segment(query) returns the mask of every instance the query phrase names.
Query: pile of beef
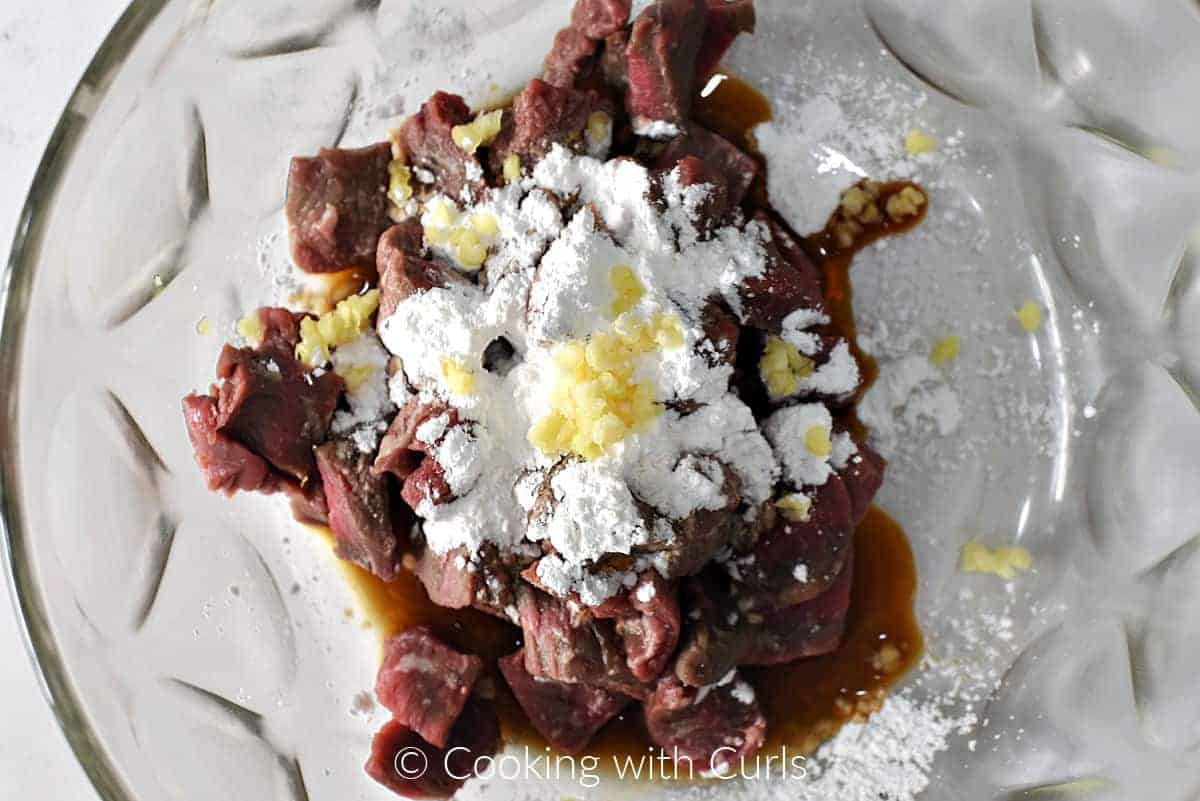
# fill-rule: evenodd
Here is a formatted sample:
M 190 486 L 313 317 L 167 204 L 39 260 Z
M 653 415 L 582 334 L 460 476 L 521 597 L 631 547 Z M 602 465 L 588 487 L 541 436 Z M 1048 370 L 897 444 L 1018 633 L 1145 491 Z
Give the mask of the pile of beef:
M 256 348 L 224 347 L 211 393 L 184 398 L 184 413 L 196 457 L 211 490 L 286 492 L 299 519 L 330 524 L 341 555 L 387 581 L 396 577 L 405 555 L 434 602 L 444 607 L 481 609 L 518 625 L 521 647 L 494 666 L 450 648 L 425 627 L 407 631 L 389 641 L 375 692 L 394 718 L 377 734 L 366 770 L 381 783 L 408 798 L 452 795 L 478 755 L 493 753 L 501 740 L 496 714 L 482 687 L 501 677 L 540 733 L 562 752 L 579 752 L 605 723 L 622 712 L 641 715 L 653 740 L 703 771 L 761 748 L 766 724 L 758 702 L 736 671 L 742 666 L 779 664 L 837 649 L 850 600 L 854 531 L 882 480 L 884 462 L 859 441 L 857 457 L 817 491 L 810 521 L 789 523 L 767 503 L 752 524 L 743 523 L 736 478 L 727 470 L 730 507 L 674 521 L 675 535 L 665 576 L 650 569 L 630 589 L 594 608 L 553 596 L 537 585 L 535 559 L 495 551 L 438 553 L 424 547 L 413 509 L 421 499 L 454 500 L 442 469 L 415 434 L 421 423 L 448 412 L 450 428 L 468 424 L 450 406 L 412 402 L 398 411 L 375 454 L 363 454 L 351 441 L 330 436 L 330 424 L 345 386 L 333 372 L 312 371 L 293 357 L 301 314 L 267 307 L 258 312 L 267 334 Z M 614 152 L 637 157 L 661 174 L 677 167 L 683 183 L 713 186 L 704 211 L 709 228 L 723 223 L 741 206 L 757 170 L 756 161 L 723 138 L 689 120 L 692 100 L 737 35 L 754 29 L 753 0 L 657 0 L 630 23 L 630 0 L 580 0 L 546 59 L 544 73 L 517 96 L 496 140 L 473 155 L 453 143 L 450 129 L 473 118 L 462 98 L 438 92 L 397 132 L 395 143 L 424 185 L 418 191 L 475 195 L 501 183 L 502 163 L 514 153 L 529 167 L 556 143 L 579 149 L 590 114 L 602 109 L 614 119 Z M 386 197 L 390 144 L 355 150 L 329 150 L 293 161 L 286 202 L 294 261 L 310 273 L 374 266 L 381 294 L 380 321 L 410 294 L 472 279 L 427 256 L 419 221 L 392 224 Z M 715 302 L 704 322 L 719 355 L 737 366 L 735 386 L 761 417 L 771 413 L 754 368 L 766 336 L 777 332 L 789 311 L 822 306 L 821 275 L 788 232 L 763 211 L 750 211 L 773 231 L 768 272 L 742 288 L 745 326 Z M 415 746 L 427 755 L 430 771 L 409 779 L 396 770 L 396 755 Z M 489 370 L 513 356 L 505 342 L 488 352 Z M 667 142 L 648 141 L 635 132 L 676 132 Z M 711 561 L 719 550 L 733 555 L 722 565 Z M 836 406 L 848 398 L 820 398 Z

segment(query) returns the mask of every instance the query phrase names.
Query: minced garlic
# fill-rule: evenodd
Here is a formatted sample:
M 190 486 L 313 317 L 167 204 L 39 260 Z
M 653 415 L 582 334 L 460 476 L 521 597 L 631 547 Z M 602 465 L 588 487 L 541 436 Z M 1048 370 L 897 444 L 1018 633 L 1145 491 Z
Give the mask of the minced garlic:
M 202 336 L 206 336 L 210 333 L 211 327 L 210 322 L 206 316 L 202 316 L 195 324 L 196 333 Z
M 859 186 L 852 186 L 844 192 L 841 198 L 840 208 L 846 215 L 852 218 L 858 217 L 873 199 Z
M 878 195 L 878 186 L 870 182 L 865 182 L 848 188 L 842 195 L 839 210 L 847 219 L 839 225 L 839 239 L 845 239 L 847 235 L 851 242 L 861 231 L 860 225 L 871 225 L 879 222 L 882 217 L 876 202 Z
M 759 366 L 760 375 L 768 391 L 770 398 L 774 400 L 790 396 L 798 390 L 801 380 L 809 376 L 814 372 L 815 366 L 812 360 L 799 353 L 795 346 L 777 336 L 770 336 L 767 341 Z
M 401 160 L 392 160 L 389 165 L 389 183 L 388 196 L 396 206 L 403 207 L 413 196 L 411 184 L 411 169 Z
M 452 394 L 459 395 L 470 395 L 474 393 L 476 381 L 474 371 L 461 360 L 453 357 L 444 357 L 441 362 L 443 376 L 447 387 Z
M 889 197 L 885 206 L 886 213 L 893 221 L 897 221 L 916 216 L 927 201 L 925 194 L 914 186 L 906 186 L 898 192 Z
M 606 112 L 596 111 L 589 116 L 585 130 L 585 136 L 590 147 L 606 147 L 611 140 L 612 130 L 612 119 Z
M 265 327 L 257 313 L 255 312 L 239 320 L 236 325 L 236 333 L 253 346 L 256 346 L 261 343 L 265 335 Z
M 812 507 L 812 498 L 802 493 L 792 493 L 776 501 L 775 505 L 785 519 L 791 522 L 806 522 L 810 519 Z
M 352 393 L 358 390 L 373 374 L 375 370 L 374 366 L 369 364 L 355 364 L 335 369 L 335 372 L 344 380 L 347 391 Z
M 891 643 L 884 643 L 872 657 L 872 665 L 875 670 L 885 674 L 892 673 L 901 663 L 903 655 L 899 648 Z
M 931 352 L 930 359 L 934 365 L 941 366 L 957 358 L 960 352 L 961 342 L 958 336 L 948 336 L 936 342 Z
M 497 110 L 480 114 L 471 122 L 463 125 L 454 126 L 451 130 L 452 139 L 458 147 L 470 154 L 475 153 L 478 147 L 485 146 L 495 139 L 501 130 L 503 110 Z
M 488 249 L 486 245 L 481 242 L 479 234 L 471 228 L 462 227 L 451 230 L 448 237 L 448 243 L 454 251 L 457 262 L 466 269 L 475 270 L 481 267 L 487 257 Z
M 468 216 L 461 213 L 454 202 L 444 197 L 438 197 L 427 203 L 422 221 L 426 238 L 431 244 L 449 249 L 460 268 L 474 271 L 480 268 L 486 260 L 490 245 L 499 234 L 499 224 L 495 216 L 489 212 L 476 212 Z
M 500 234 L 499 223 L 495 215 L 489 212 L 476 212 L 470 218 L 470 223 L 472 228 L 478 235 L 486 237 L 495 237 Z
M 300 330 L 301 338 L 295 349 L 296 358 L 306 365 L 319 366 L 329 359 L 332 348 L 351 343 L 360 337 L 371 325 L 370 317 L 378 309 L 380 294 L 378 289 L 372 289 L 362 294 L 350 296 L 339 302 L 332 311 L 326 313 L 315 319 L 308 317 L 301 321 Z
M 528 441 L 547 455 L 573 453 L 591 461 L 598 458 L 605 449 L 644 427 L 660 414 L 662 408 L 655 402 L 653 387 L 636 379 L 636 360 L 647 353 L 683 346 L 683 327 L 675 315 L 659 314 L 647 322 L 626 314 L 617 319 L 610 330 L 598 332 L 584 340 L 570 341 L 557 346 L 553 352 L 553 374 L 549 395 L 551 411 L 532 426 L 528 434 Z
M 614 319 L 631 310 L 641 301 L 645 294 L 645 287 L 629 265 L 619 265 L 612 268 L 610 275 L 610 280 L 616 297 L 610 306 L 610 319 Z
M 807 449 L 812 455 L 820 457 L 828 457 L 832 452 L 831 431 L 828 427 L 821 425 L 814 425 L 807 430 L 805 434 L 805 445 Z
M 1017 312 L 1018 319 L 1023 329 L 1027 332 L 1032 333 L 1037 331 L 1040 327 L 1042 323 L 1042 309 L 1040 305 L 1034 301 L 1030 300 L 1024 303 Z
M 1019 546 L 1002 546 L 991 550 L 984 544 L 972 541 L 963 546 L 961 553 L 959 567 L 964 572 L 992 574 L 1007 580 L 1014 579 L 1019 571 L 1028 571 L 1032 566 L 1032 556 L 1028 550 Z
M 936 149 L 938 145 L 937 140 L 929 134 L 917 129 L 910 129 L 905 138 L 905 150 L 910 155 L 918 155 L 930 152 Z
M 674 350 L 683 346 L 685 340 L 683 327 L 678 317 L 673 315 L 661 314 L 654 319 L 652 327 L 654 340 L 658 348 L 664 350 Z
M 510 184 L 520 180 L 522 168 L 520 157 L 516 153 L 508 155 L 503 161 L 502 164 L 503 177 L 506 183 Z

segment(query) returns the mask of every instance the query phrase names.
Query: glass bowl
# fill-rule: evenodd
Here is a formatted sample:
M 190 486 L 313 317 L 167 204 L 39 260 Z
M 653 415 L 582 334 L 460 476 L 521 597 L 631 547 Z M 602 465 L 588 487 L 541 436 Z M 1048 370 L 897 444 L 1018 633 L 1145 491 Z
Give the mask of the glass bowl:
M 883 368 L 864 411 L 891 466 L 880 504 L 906 526 L 918 560 L 926 658 L 881 711 L 821 749 L 805 779 L 724 782 L 670 791 L 697 798 L 853 799 L 1190 798 L 1200 784 L 1200 548 L 1196 547 L 1200 509 L 1200 289 L 1196 268 L 1200 206 L 1200 8 L 1184 0 L 1040 0 L 1036 3 L 761 0 L 758 35 L 738 41 L 726 65 L 772 98 L 776 118 L 758 130 L 775 203 L 799 231 L 819 228 L 841 190 L 861 176 L 918 179 L 931 193 L 931 214 L 920 229 L 862 252 L 853 269 L 860 334 Z M 393 0 L 135 0 L 85 75 L 56 131 L 26 208 L 6 277 L 0 381 L 4 387 L 2 497 L 8 561 L 34 656 L 68 738 L 102 797 L 110 801 L 387 798 L 360 770 L 382 714 L 369 700 L 379 650 L 326 544 L 293 523 L 271 499 L 209 495 L 192 460 L 179 409 L 180 396 L 209 382 L 219 345 L 245 310 L 278 298 L 288 279 L 281 210 L 288 158 L 326 145 L 370 143 L 439 87 L 463 92 L 473 104 L 503 99 L 535 72 L 569 6 L 561 0 L 475 0 L 434 5 Z M 528 778 L 471 782 L 463 795 L 476 798 L 651 797 L 668 792 L 604 778 L 597 784 Z M 959 570 L 959 550 L 969 541 L 1028 547 L 1034 566 L 1010 580 Z M 929 368 L 929 348 L 948 335 L 961 338 L 961 356 L 942 368 Z M 916 157 L 904 148 L 909 130 L 932 133 L 939 147 Z M 1044 313 L 1036 331 L 1023 331 L 1015 311 L 1031 301 Z

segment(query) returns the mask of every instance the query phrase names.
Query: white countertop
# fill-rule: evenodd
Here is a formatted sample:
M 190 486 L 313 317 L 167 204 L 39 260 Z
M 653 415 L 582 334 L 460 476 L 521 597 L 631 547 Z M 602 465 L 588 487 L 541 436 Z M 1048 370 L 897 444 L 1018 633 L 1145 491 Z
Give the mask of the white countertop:
M 128 0 L 4 0 L 0 5 L 0 124 L 0 239 L 7 254 L 24 200 L 50 134 L 69 95 L 96 50 L 126 5 Z M 60 731 L 29 660 L 9 592 L 0 601 L 0 753 L 0 798 L 33 801 L 95 801 L 96 795 Z

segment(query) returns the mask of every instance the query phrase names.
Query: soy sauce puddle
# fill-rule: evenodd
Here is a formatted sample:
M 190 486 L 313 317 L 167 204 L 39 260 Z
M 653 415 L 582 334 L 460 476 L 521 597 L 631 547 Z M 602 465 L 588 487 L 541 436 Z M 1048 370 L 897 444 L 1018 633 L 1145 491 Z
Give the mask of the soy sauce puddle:
M 742 669 L 743 675 L 754 687 L 768 721 L 768 738 L 762 759 L 773 753 L 809 754 L 850 720 L 862 720 L 882 703 L 889 689 L 919 660 L 923 639 L 914 614 L 916 571 L 912 551 L 903 529 L 883 511 L 873 506 L 855 533 L 855 564 L 850 606 L 842 646 L 834 653 L 778 666 Z M 383 640 L 411 626 L 428 625 L 451 646 L 483 657 L 488 666 L 484 681 L 494 698 L 505 741 L 544 754 L 548 746 L 526 717 L 497 670 L 495 660 L 519 648 L 521 635 L 519 628 L 479 611 L 443 609 L 431 603 L 417 577 L 404 570 L 395 582 L 385 583 L 350 563 L 341 563 L 367 623 Z M 903 232 L 920 223 L 921 214 L 900 224 L 885 219 L 861 232 L 851 247 L 840 247 L 833 230 L 836 214 L 822 232 L 797 238 L 823 273 L 831 323 L 825 330 L 849 340 L 865 377 L 859 398 L 877 375 L 875 361 L 857 347 L 849 272 L 855 254 L 878 238 Z M 771 118 L 770 102 L 745 82 L 731 76 L 696 106 L 695 119 L 756 155 L 753 128 Z M 596 757 L 602 774 L 627 758 L 637 760 L 658 749 L 648 738 L 639 713 L 632 708 L 599 731 L 586 753 Z M 764 210 L 791 231 L 769 205 L 765 160 L 759 158 L 761 170 L 746 200 L 746 211 Z M 864 432 L 852 406 L 837 416 L 858 435 Z M 880 203 L 910 184 L 898 182 L 879 184 Z

